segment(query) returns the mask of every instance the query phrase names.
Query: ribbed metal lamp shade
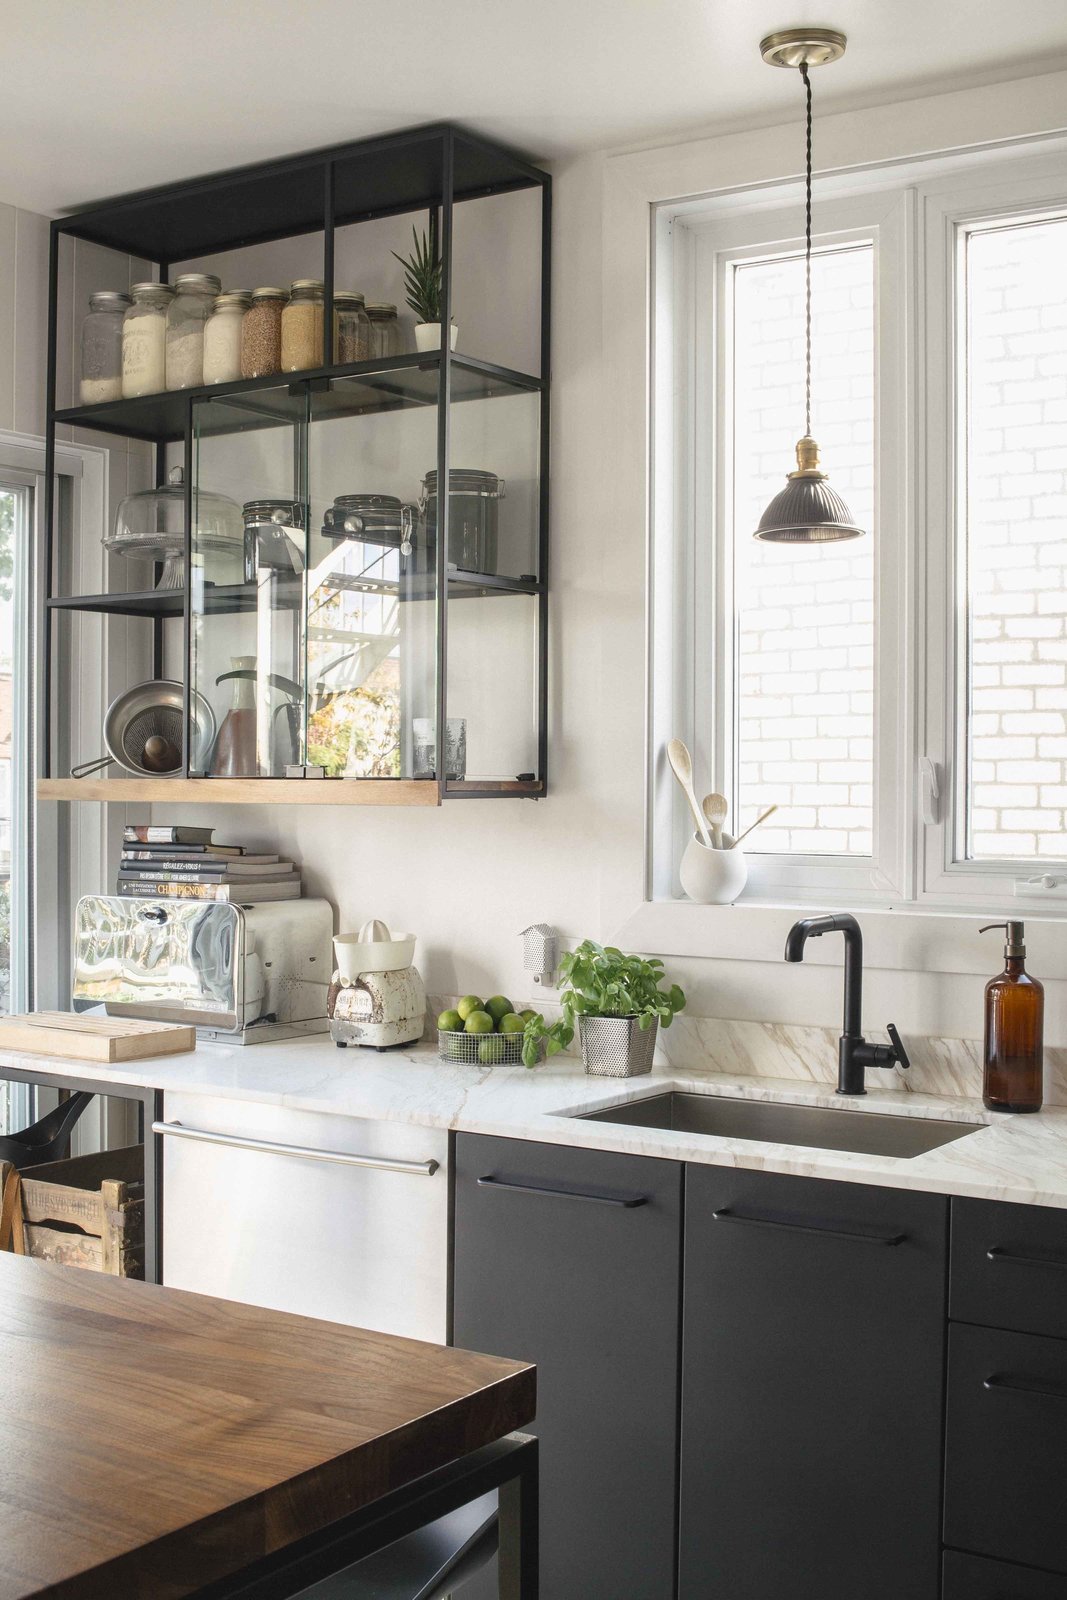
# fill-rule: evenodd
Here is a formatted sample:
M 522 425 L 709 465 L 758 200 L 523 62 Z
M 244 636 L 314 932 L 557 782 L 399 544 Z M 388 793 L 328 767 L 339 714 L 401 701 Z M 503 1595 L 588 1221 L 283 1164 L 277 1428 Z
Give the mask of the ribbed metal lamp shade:
M 755 533 L 757 539 L 770 542 L 819 543 L 860 537 L 865 531 L 855 523 L 846 504 L 828 482 L 818 465 L 818 448 L 811 436 L 804 436 L 796 446 L 798 469 L 788 476 L 786 487 L 772 500 L 761 518 Z

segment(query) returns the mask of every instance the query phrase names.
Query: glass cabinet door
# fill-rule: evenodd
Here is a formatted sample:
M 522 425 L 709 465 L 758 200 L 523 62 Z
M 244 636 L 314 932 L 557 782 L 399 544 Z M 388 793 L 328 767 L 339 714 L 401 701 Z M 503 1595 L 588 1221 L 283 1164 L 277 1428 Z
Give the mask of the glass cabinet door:
M 306 731 L 307 463 L 307 394 L 295 387 L 194 401 L 189 654 L 191 775 L 219 778 L 280 777 L 304 764 Z M 237 548 L 219 548 L 204 508 L 220 493 L 238 506 L 241 532 Z

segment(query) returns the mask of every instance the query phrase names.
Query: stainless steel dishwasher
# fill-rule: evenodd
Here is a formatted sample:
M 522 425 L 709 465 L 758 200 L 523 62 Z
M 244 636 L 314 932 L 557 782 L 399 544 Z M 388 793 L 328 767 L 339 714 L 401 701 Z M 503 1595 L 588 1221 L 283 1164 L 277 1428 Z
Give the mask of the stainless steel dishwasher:
M 154 1125 L 163 1138 L 163 1280 L 168 1286 L 395 1334 L 445 1343 L 447 1320 L 448 1141 L 447 1130 L 293 1110 L 281 1105 L 188 1094 L 167 1094 L 162 1121 Z

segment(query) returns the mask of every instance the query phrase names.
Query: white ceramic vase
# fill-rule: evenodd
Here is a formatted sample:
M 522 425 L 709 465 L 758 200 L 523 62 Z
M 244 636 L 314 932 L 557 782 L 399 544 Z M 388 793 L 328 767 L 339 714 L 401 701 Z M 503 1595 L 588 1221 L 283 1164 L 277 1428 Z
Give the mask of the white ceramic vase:
M 415 323 L 415 336 L 417 351 L 421 354 L 441 349 L 441 328 L 440 323 Z M 450 346 L 453 351 L 457 348 L 458 326 L 454 318 L 451 324 Z
M 743 852 L 735 848 L 716 849 L 705 845 L 699 836 L 694 834 L 687 843 L 680 866 L 680 880 L 686 895 L 695 902 L 713 904 L 732 904 L 743 890 L 747 880 L 747 862 Z M 724 847 L 732 844 L 732 836 L 724 831 L 723 836 Z

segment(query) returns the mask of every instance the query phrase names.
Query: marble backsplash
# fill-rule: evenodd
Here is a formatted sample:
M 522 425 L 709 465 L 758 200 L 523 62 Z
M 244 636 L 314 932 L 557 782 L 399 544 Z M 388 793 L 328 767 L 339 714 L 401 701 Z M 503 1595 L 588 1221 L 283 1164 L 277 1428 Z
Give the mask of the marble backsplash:
M 837 1028 L 700 1017 L 682 1012 L 667 1030 L 660 1029 L 656 1065 L 673 1068 L 680 1073 L 719 1072 L 816 1082 L 836 1082 L 838 1035 Z M 982 1041 L 901 1034 L 911 1062 L 911 1069 L 868 1069 L 868 1083 L 881 1089 L 980 1098 L 982 1090 Z M 1045 1104 L 1067 1106 L 1067 1048 L 1045 1049 Z M 433 1018 L 458 997 L 428 996 L 428 1037 L 433 1037 Z M 532 1006 L 550 1018 L 559 1011 L 539 997 L 520 1003 Z M 881 1035 L 872 1035 L 872 1042 L 879 1042 Z

